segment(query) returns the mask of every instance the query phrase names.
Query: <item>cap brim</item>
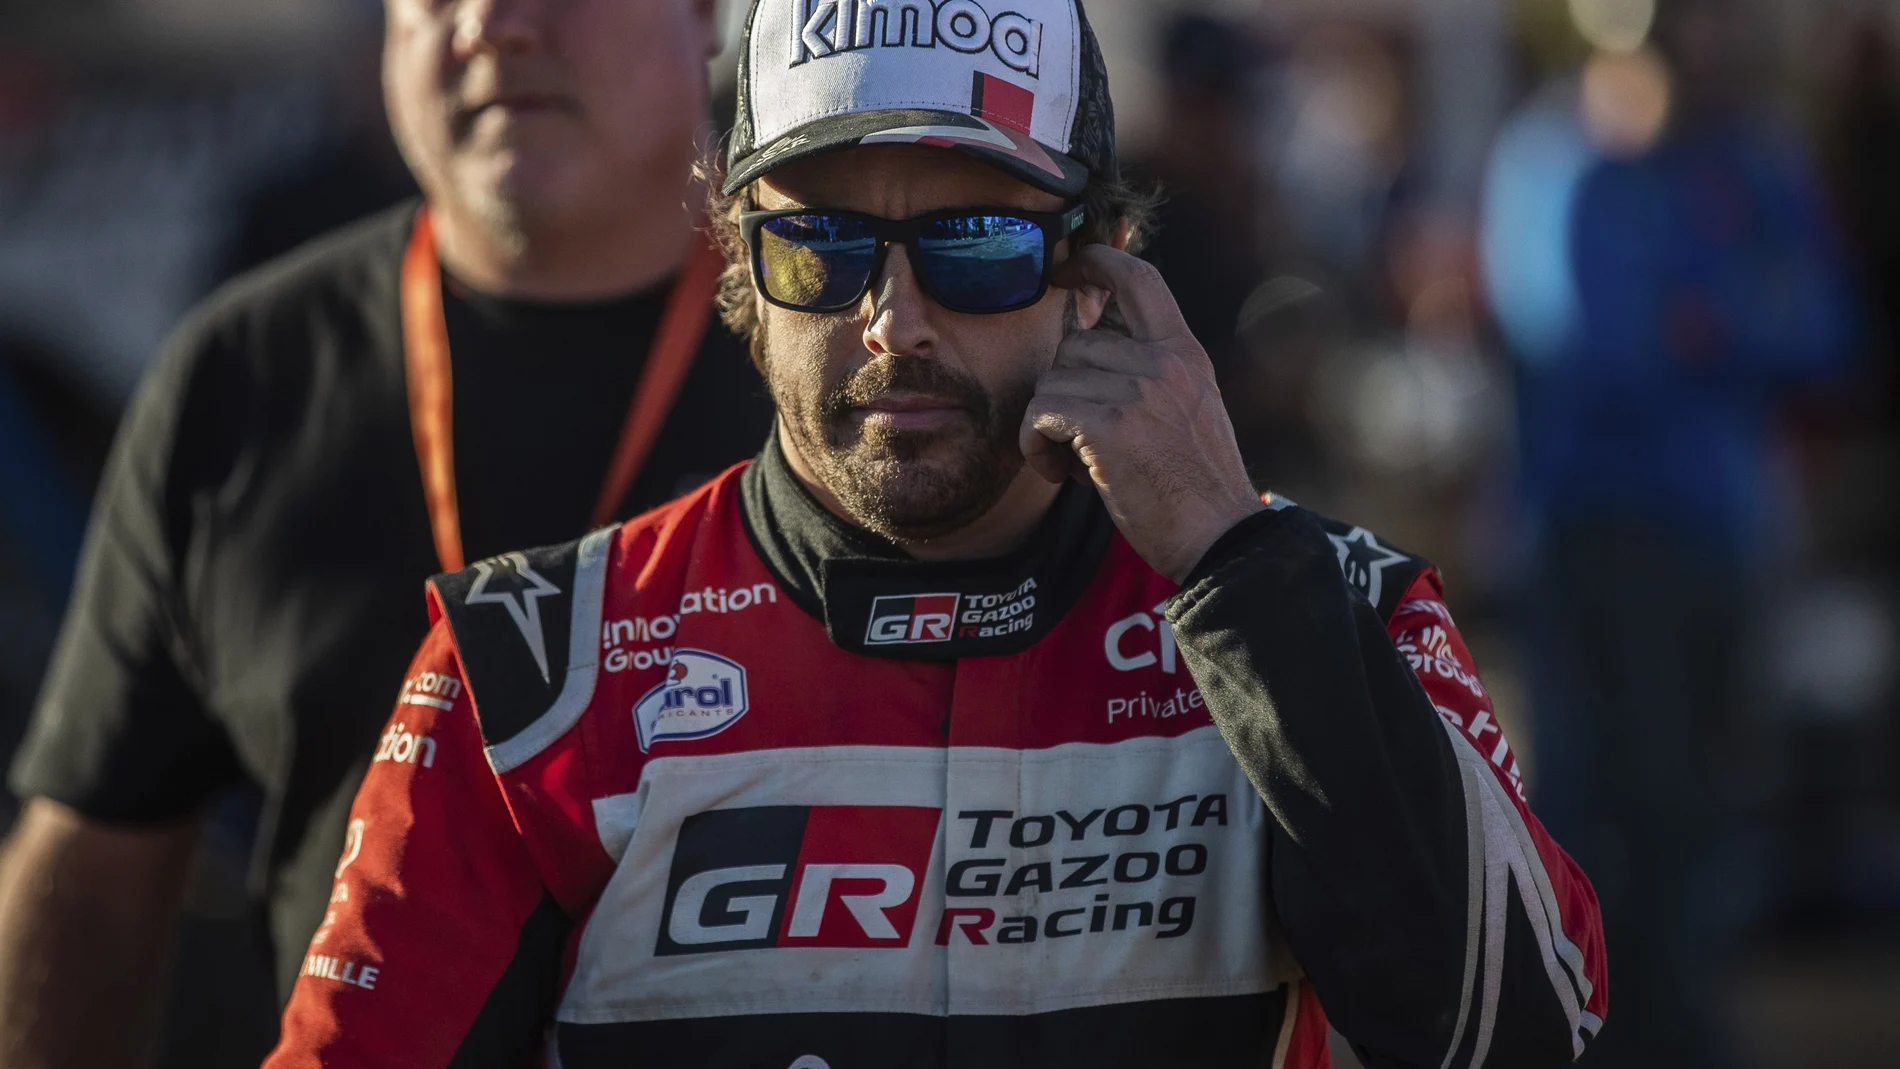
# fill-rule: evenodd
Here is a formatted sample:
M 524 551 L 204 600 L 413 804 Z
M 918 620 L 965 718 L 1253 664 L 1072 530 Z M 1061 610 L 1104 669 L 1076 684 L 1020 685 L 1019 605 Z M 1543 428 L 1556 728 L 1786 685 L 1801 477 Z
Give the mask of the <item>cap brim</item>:
M 1088 168 L 1067 155 L 1049 149 L 1022 132 L 968 114 L 937 110 L 881 110 L 821 118 L 797 128 L 732 162 L 723 187 L 728 196 L 772 170 L 796 160 L 866 144 L 918 144 L 960 152 L 996 166 L 1036 188 L 1067 198 L 1080 194 L 1088 182 Z

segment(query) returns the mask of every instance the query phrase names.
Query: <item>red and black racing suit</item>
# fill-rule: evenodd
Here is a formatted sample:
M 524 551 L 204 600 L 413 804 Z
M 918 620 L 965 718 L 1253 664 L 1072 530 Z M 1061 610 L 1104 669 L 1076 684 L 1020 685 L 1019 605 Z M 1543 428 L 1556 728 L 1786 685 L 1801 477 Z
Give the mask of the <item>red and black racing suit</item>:
M 1589 883 L 1528 810 L 1514 760 L 1431 568 L 1368 534 L 1284 505 L 1245 521 L 1216 543 L 1183 588 L 1151 570 L 1120 536 L 1093 491 L 1068 486 L 1028 547 L 1001 560 L 925 565 L 823 513 L 769 446 L 762 459 L 655 513 L 565 547 L 506 555 L 431 584 L 435 618 L 355 807 L 327 918 L 312 942 L 269 1067 L 509 1065 L 886 1069 L 893 1066 L 1325 1066 L 1329 1017 L 1371 1067 L 1553 1066 L 1570 1062 L 1601 1025 L 1607 998 L 1598 909 Z

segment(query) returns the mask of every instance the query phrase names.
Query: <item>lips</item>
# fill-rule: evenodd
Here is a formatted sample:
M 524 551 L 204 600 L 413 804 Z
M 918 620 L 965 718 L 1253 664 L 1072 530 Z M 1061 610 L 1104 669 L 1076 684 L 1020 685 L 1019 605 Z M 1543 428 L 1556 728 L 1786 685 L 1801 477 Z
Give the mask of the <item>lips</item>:
M 858 407 L 862 410 L 870 412 L 909 413 L 955 410 L 960 411 L 965 407 L 955 400 L 936 396 L 908 394 L 893 394 L 883 396 Z
M 891 394 L 881 396 L 855 408 L 855 413 L 867 424 L 881 425 L 896 431 L 924 431 L 943 428 L 966 416 L 967 409 L 956 401 L 939 396 L 912 394 Z

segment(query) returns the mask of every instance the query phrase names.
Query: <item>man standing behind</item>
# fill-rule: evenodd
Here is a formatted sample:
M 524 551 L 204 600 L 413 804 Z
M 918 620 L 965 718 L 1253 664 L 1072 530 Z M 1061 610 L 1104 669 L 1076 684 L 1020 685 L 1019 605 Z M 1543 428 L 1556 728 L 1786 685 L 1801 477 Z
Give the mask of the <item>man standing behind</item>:
M 388 0 L 384 86 L 393 127 L 426 201 L 374 218 L 234 283 L 181 327 L 129 413 L 99 499 L 73 605 L 12 785 L 29 802 L 0 867 L 0 1061 L 11 1067 L 133 1064 L 149 1037 L 164 953 L 206 800 L 247 777 L 265 789 L 253 882 L 266 904 L 284 992 L 324 911 L 349 803 L 377 751 L 384 703 L 400 688 L 404 658 L 428 627 L 415 595 L 425 576 L 513 546 L 560 540 L 665 499 L 753 450 L 771 409 L 736 340 L 709 324 L 718 259 L 693 227 L 689 172 L 707 102 L 703 61 L 715 44 L 709 0 Z

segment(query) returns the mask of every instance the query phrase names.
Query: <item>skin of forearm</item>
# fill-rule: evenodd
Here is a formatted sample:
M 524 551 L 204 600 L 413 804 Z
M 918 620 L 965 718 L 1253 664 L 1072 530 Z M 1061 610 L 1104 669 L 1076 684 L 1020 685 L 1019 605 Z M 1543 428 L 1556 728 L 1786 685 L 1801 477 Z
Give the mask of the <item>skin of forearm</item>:
M 0 1064 L 13 1069 L 125 1069 L 149 1064 L 169 953 L 200 824 L 196 819 L 152 829 L 124 830 L 92 822 L 60 804 L 37 798 L 27 806 L 0 854 Z

